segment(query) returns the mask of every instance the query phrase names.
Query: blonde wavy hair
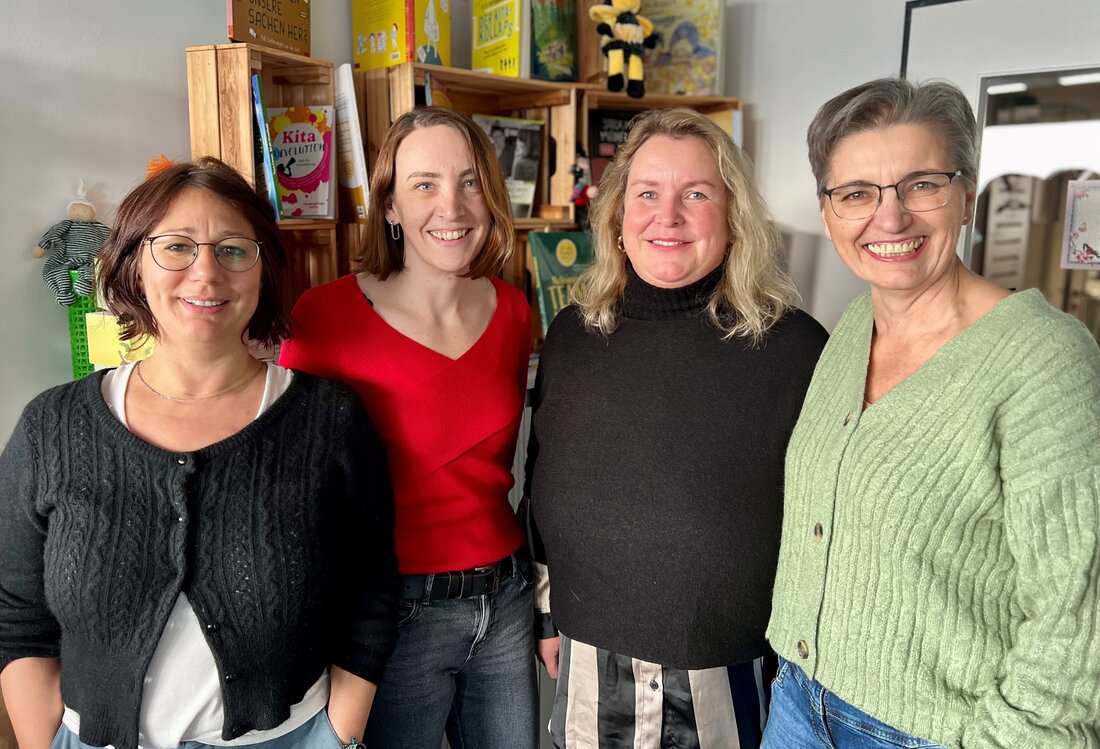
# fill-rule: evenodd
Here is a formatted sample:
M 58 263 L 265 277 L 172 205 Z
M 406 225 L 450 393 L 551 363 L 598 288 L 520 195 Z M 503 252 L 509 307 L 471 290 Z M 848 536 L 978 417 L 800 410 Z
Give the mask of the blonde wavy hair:
M 728 196 L 727 234 L 729 241 L 722 276 L 707 305 L 708 316 L 726 340 L 739 336 L 758 344 L 772 325 L 798 302 L 798 290 L 781 266 L 782 246 L 780 234 L 769 217 L 764 201 L 753 183 L 751 162 L 716 123 L 698 112 L 683 108 L 646 111 L 632 120 L 626 140 L 618 147 L 614 159 L 602 176 L 591 210 L 595 262 L 578 281 L 572 293 L 588 330 L 607 336 L 618 327 L 627 277 L 625 254 L 618 249 L 623 224 L 625 191 L 633 160 L 639 148 L 652 137 L 661 135 L 676 139 L 697 137 L 705 143 L 716 160 Z

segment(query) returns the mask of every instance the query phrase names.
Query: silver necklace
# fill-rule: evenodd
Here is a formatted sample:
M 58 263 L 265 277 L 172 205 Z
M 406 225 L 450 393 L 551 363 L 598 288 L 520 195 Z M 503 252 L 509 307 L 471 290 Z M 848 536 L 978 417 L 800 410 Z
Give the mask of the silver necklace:
M 146 388 L 157 397 L 170 401 L 200 401 L 218 398 L 234 393 L 242 389 L 252 381 L 265 367 L 264 362 L 259 362 L 259 367 L 235 385 L 216 393 L 202 396 L 170 396 L 159 391 L 149 384 L 142 374 L 141 367 L 141 361 L 134 366 L 139 379 Z

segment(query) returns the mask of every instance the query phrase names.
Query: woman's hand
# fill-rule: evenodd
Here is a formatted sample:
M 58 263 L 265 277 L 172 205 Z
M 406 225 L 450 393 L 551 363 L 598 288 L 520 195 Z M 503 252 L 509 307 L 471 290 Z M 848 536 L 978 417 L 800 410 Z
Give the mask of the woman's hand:
M 48 749 L 60 727 L 64 708 L 60 688 L 60 658 L 25 657 L 17 659 L 9 663 L 0 674 L 0 685 L 19 749 Z
M 330 668 L 330 693 L 328 705 L 328 717 L 332 726 L 340 740 L 345 745 L 351 742 L 352 737 L 362 741 L 366 724 L 377 689 L 376 685 L 336 666 Z
M 560 635 L 552 638 L 536 640 L 536 655 L 538 659 L 545 667 L 550 678 L 556 679 L 559 673 Z

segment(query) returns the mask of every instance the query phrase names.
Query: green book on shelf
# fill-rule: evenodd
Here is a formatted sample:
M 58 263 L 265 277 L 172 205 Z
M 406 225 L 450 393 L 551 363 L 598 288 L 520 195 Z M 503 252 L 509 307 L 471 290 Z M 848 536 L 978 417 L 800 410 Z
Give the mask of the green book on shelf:
M 530 69 L 532 78 L 555 81 L 573 81 L 577 79 L 577 54 L 575 0 L 530 0 L 530 12 L 531 56 Z
M 543 335 L 545 335 L 553 318 L 563 308 L 572 302 L 572 289 L 578 278 L 593 262 L 591 235 L 586 232 L 530 232 L 529 237 L 533 262 L 535 287 L 542 324 Z

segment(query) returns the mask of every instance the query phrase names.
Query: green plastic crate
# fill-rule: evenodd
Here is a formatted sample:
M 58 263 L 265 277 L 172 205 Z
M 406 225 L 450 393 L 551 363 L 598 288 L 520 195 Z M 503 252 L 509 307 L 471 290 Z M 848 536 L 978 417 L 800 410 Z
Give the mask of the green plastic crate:
M 86 376 L 94 371 L 94 366 L 89 360 L 87 328 L 85 314 L 96 311 L 95 296 L 77 295 L 77 302 L 68 308 L 68 316 L 73 376 L 74 380 Z M 70 280 L 75 283 L 77 276 L 77 271 L 70 271 Z

